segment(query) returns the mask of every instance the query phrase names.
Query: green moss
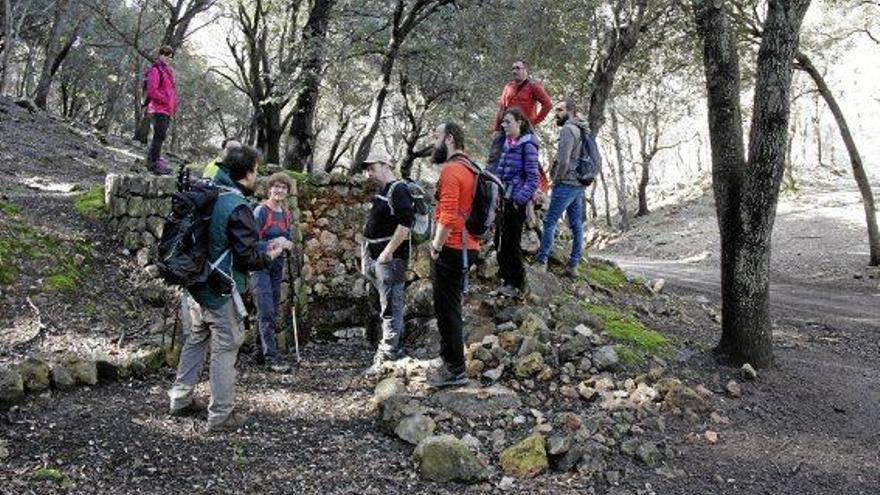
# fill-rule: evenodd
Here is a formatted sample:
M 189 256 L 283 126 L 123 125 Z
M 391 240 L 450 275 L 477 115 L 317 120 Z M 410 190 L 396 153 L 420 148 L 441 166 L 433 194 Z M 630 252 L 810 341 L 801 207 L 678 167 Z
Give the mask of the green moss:
M 76 288 L 77 284 L 76 278 L 67 274 L 57 274 L 49 276 L 46 280 L 46 286 L 51 289 L 60 290 L 72 290 Z
M 620 270 L 611 266 L 598 263 L 592 262 L 579 268 L 580 274 L 585 275 L 587 280 L 591 284 L 598 285 L 612 291 L 617 291 L 625 288 L 628 284 L 625 274 Z
M 59 290 L 74 290 L 86 275 L 90 274 L 90 262 L 94 255 L 94 249 L 85 241 L 71 241 L 43 233 L 38 229 L 18 219 L 0 218 L 0 284 L 7 285 L 14 283 L 19 272 L 15 262 L 39 261 L 39 266 L 44 268 L 39 275 L 45 276 L 47 288 Z
M 33 478 L 39 480 L 50 480 L 60 484 L 64 483 L 67 477 L 60 471 L 56 469 L 50 468 L 41 468 L 34 471 Z
M 644 355 L 636 351 L 628 345 L 624 344 L 619 344 L 614 347 L 621 362 L 625 364 L 636 364 L 644 361 Z
M 74 207 L 77 212 L 82 215 L 94 218 L 99 218 L 105 213 L 106 209 L 104 201 L 105 193 L 103 186 L 95 186 L 88 191 L 77 196 L 75 200 Z
M 585 307 L 591 313 L 601 318 L 605 324 L 607 333 L 613 338 L 623 343 L 634 345 L 636 351 L 643 351 L 653 354 L 665 353 L 670 345 L 668 339 L 661 334 L 648 328 L 635 317 L 621 312 L 613 307 L 586 303 Z
M 20 208 L 13 204 L 0 201 L 0 212 L 6 215 L 15 215 L 20 213 Z

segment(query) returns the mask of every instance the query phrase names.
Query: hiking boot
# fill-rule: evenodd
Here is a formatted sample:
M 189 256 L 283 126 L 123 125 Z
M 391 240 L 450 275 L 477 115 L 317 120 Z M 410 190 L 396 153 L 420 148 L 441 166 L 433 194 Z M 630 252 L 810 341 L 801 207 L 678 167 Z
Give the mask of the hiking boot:
M 173 417 L 185 417 L 198 415 L 207 409 L 207 404 L 203 401 L 201 399 L 193 398 L 189 404 L 183 407 L 169 411 L 169 415 Z
M 210 432 L 215 432 L 234 431 L 244 426 L 248 423 L 249 419 L 246 415 L 234 411 L 227 416 L 221 423 L 211 424 L 209 422 L 207 429 Z
M 269 369 L 275 373 L 284 374 L 290 373 L 291 369 L 291 366 L 280 362 L 274 362 L 269 365 Z
M 367 368 L 364 372 L 364 377 L 375 377 L 381 374 L 385 371 L 387 364 L 391 361 L 395 360 L 395 358 L 390 356 L 386 356 L 381 353 L 377 353 L 374 358 L 371 366 Z
M 543 273 L 547 272 L 547 263 L 545 262 L 538 261 L 533 264 L 536 271 Z
M 577 278 L 578 275 L 577 270 L 577 266 L 575 265 L 567 265 L 563 271 L 562 275 L 565 277 L 570 278 Z
M 468 380 L 465 372 L 463 371 L 456 373 L 451 372 L 445 367 L 443 367 L 432 377 L 428 381 L 429 385 L 435 388 L 445 388 L 462 386 L 467 384 Z
M 168 175 L 173 173 L 167 162 L 164 158 L 160 158 L 154 162 L 150 170 L 153 174 L 158 175 Z

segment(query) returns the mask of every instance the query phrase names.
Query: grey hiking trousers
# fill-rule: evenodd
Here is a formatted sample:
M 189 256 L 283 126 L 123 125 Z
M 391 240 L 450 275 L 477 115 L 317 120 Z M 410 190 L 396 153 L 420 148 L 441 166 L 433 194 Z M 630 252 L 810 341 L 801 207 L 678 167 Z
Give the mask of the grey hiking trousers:
M 188 298 L 191 323 L 190 331 L 182 348 L 175 381 L 169 392 L 171 411 L 182 409 L 191 403 L 194 387 L 198 383 L 210 342 L 211 358 L 209 373 L 211 399 L 208 408 L 208 426 L 220 424 L 227 418 L 234 408 L 236 374 L 235 365 L 238 350 L 244 339 L 242 320 L 237 313 L 231 297 L 221 308 L 213 309 L 200 306 L 192 298 Z

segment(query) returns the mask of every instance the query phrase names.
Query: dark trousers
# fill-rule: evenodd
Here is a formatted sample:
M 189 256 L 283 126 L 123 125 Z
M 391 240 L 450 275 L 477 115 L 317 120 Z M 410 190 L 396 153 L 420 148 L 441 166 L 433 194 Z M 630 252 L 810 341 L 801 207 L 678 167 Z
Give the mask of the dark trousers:
M 438 258 L 432 265 L 432 279 L 434 308 L 441 340 L 441 347 L 440 354 L 448 370 L 453 373 L 460 373 L 465 371 L 464 345 L 462 313 L 462 294 L 464 278 L 462 251 L 455 249 L 444 247 Z M 468 250 L 468 267 L 473 264 L 478 254 L 477 250 Z
M 161 150 L 166 137 L 168 128 L 170 124 L 170 116 L 159 114 L 153 114 L 152 117 L 153 134 L 149 149 L 148 155 L 149 165 L 152 166 L 161 156 Z
M 504 280 L 505 284 L 510 285 L 518 289 L 523 289 L 525 280 L 525 273 L 521 245 L 521 239 L 526 218 L 526 206 L 517 206 L 512 200 L 505 199 L 503 205 L 501 228 L 496 231 L 496 243 L 498 255 L 499 273 L 500 278 Z

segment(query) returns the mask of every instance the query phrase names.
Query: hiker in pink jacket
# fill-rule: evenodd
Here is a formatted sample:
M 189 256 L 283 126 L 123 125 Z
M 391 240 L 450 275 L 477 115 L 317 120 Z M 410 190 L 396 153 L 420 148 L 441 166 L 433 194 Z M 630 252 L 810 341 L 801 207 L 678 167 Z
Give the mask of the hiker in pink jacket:
M 161 157 L 161 149 L 164 142 L 171 119 L 177 110 L 178 104 L 173 70 L 169 64 L 174 55 L 173 49 L 166 45 L 159 49 L 157 59 L 147 72 L 145 79 L 146 107 L 152 121 L 153 135 L 148 154 L 148 161 L 151 172 L 161 175 L 172 173 L 165 159 Z

